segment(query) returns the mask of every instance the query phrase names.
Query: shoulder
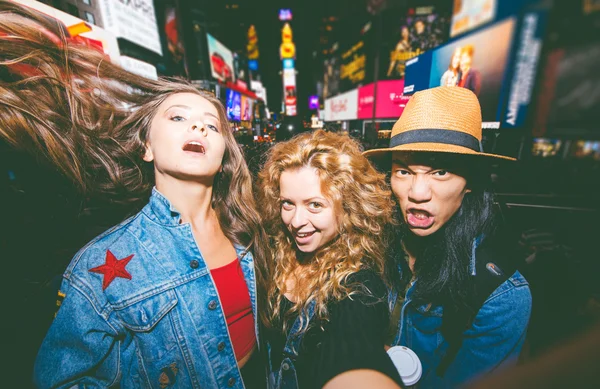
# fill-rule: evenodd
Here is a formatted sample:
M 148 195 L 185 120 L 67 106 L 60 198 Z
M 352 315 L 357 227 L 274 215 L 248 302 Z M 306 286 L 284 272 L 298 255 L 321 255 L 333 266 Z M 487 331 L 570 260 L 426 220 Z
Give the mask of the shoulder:
M 348 277 L 345 284 L 354 294 L 362 296 L 367 300 L 371 300 L 373 299 L 378 300 L 387 296 L 388 291 L 381 275 L 378 274 L 371 269 L 362 269 Z
M 522 274 L 517 269 L 514 274 L 496 288 L 488 298 L 486 303 L 499 299 L 506 299 L 515 300 L 514 302 L 518 302 L 517 300 L 531 300 L 531 294 L 528 282 Z
M 93 239 L 75 254 L 64 275 L 68 280 L 71 276 L 80 274 L 84 268 L 87 273 L 89 263 L 100 254 L 104 253 L 111 247 L 125 245 L 131 245 L 135 243 L 135 237 L 127 231 L 136 225 L 139 219 L 140 215 L 139 213 L 114 226 Z

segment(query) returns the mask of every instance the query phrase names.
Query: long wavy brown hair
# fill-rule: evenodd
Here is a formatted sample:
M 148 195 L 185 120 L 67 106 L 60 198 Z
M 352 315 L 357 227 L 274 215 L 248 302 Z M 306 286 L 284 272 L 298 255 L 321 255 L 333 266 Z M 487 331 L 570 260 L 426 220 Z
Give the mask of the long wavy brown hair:
M 269 317 L 272 325 L 279 323 L 282 316 L 298 312 L 303 321 L 302 329 L 308 328 L 307 307 L 310 301 L 316 301 L 315 317 L 321 320 L 328 319 L 327 302 L 338 301 L 354 293 L 370 293 L 359 286 L 348 282 L 348 277 L 364 268 L 368 268 L 381 275 L 384 267 L 386 240 L 385 226 L 392 223 L 392 212 L 395 205 L 384 175 L 378 172 L 361 153 L 358 143 L 349 137 L 319 130 L 313 133 L 302 134 L 288 141 L 274 146 L 259 176 L 259 187 L 264 225 L 272 240 L 273 260 L 273 281 L 268 290 Z M 304 167 L 316 168 L 320 179 L 323 193 L 334 205 L 334 211 L 337 217 L 338 235 L 332 242 L 318 250 L 308 264 L 303 264 L 300 277 L 298 277 L 298 251 L 293 238 L 281 219 L 280 179 L 282 172 L 299 169 Z M 288 312 L 281 312 L 281 304 L 286 292 L 286 280 L 294 278 L 297 282 L 293 291 L 296 301 Z
M 223 105 L 212 93 L 200 90 L 184 80 L 151 80 L 133 74 L 112 63 L 103 53 L 68 38 L 60 22 L 12 2 L 0 1 L 0 137 L 16 148 L 48 161 L 67 177 L 85 194 L 109 197 L 115 203 L 125 203 L 140 206 L 146 203 L 154 183 L 153 166 L 142 159 L 150 126 L 159 105 L 171 95 L 179 93 L 193 93 L 205 98 L 217 109 L 226 147 L 222 163 L 222 171 L 214 179 L 212 206 L 216 211 L 220 225 L 228 239 L 253 251 L 256 263 L 258 290 L 266 288 L 268 252 L 264 247 L 267 240 L 253 197 L 251 177 L 242 153 L 233 136 Z

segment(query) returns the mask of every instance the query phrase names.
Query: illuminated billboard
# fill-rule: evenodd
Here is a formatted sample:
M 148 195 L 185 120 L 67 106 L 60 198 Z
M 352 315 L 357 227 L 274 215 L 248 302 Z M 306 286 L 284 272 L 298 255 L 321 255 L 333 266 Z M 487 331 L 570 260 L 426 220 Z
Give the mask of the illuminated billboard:
M 235 81 L 234 72 L 234 64 L 232 52 L 225 46 L 211 35 L 207 33 L 207 42 L 212 76 L 216 79 L 223 82 L 231 81 L 231 82 Z

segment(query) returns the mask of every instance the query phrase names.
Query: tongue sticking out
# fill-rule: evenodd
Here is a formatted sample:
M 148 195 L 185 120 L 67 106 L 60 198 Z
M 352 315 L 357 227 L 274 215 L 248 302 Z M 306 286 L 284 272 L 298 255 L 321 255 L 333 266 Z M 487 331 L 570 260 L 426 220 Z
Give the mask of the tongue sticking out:
M 187 143 L 183 148 L 184 151 L 188 151 L 193 152 L 205 154 L 205 149 L 203 145 L 195 143 Z
M 428 212 L 422 211 L 410 211 L 407 215 L 407 220 L 409 225 L 413 227 L 420 228 L 429 228 L 434 223 L 434 219 Z

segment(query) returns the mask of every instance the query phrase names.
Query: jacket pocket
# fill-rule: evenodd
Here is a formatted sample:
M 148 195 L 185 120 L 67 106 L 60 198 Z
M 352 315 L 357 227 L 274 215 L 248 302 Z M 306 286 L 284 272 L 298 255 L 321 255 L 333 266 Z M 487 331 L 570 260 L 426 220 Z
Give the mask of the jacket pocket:
M 425 334 L 434 334 L 441 330 L 443 311 L 443 307 L 441 306 L 422 305 L 415 308 L 411 315 L 411 322 L 416 329 Z
M 161 360 L 177 346 L 177 339 L 173 321 L 178 319 L 173 316 L 177 314 L 175 308 L 178 303 L 177 294 L 171 289 L 155 295 L 119 310 L 115 311 L 120 318 L 123 325 L 131 331 L 135 345 L 138 349 L 138 353 L 145 361 L 154 360 Z

